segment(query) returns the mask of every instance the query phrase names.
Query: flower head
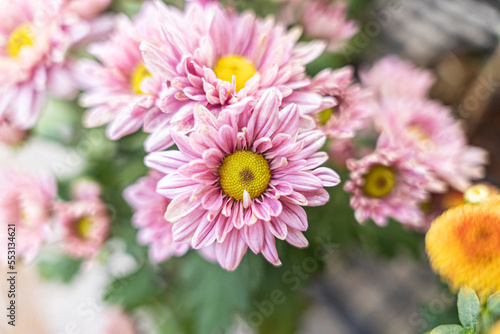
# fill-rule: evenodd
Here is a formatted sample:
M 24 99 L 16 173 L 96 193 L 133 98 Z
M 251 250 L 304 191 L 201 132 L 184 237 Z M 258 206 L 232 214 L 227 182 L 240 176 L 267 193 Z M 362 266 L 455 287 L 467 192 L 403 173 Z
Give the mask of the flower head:
M 83 32 L 78 19 L 71 21 L 66 14 L 61 2 L 56 2 L 48 0 L 21 0 L 13 2 L 5 1 L 0 3 L 0 117 L 8 117 L 14 126 L 24 130 L 32 128 L 36 122 L 43 107 L 47 92 L 63 98 L 73 98 L 77 92 L 75 83 L 72 76 L 70 63 L 66 60 L 66 53 L 69 47 L 74 44 Z
M 453 118 L 450 109 L 437 102 L 419 99 L 388 99 L 380 103 L 380 110 L 377 115 L 382 132 L 377 146 L 391 148 L 400 147 L 413 148 L 418 154 L 419 160 L 442 180 L 459 190 L 464 191 L 470 184 L 470 179 L 477 179 L 484 176 L 484 165 L 487 160 L 487 152 L 477 147 L 468 146 L 466 137 L 459 122 Z
M 57 185 L 55 180 L 50 174 L 33 174 L 15 171 L 6 171 L 0 177 L 0 221 L 4 224 L 14 224 L 16 228 L 17 242 L 17 253 L 26 261 L 32 260 L 37 254 L 43 244 L 50 235 L 50 229 L 51 215 L 53 203 L 57 193 Z
M 116 29 L 108 40 L 90 45 L 89 50 L 101 63 L 86 60 L 79 63 L 79 71 L 85 74 L 86 82 L 86 90 L 80 101 L 83 106 L 89 108 L 84 117 L 84 125 L 91 127 L 98 126 L 108 123 L 107 135 L 110 139 L 115 140 L 139 130 L 146 120 L 148 113 L 153 114 L 157 111 L 155 107 L 156 99 L 161 86 L 160 82 L 154 79 L 144 64 L 139 46 L 142 41 L 159 39 L 157 28 L 160 17 L 156 4 L 145 2 L 141 11 L 131 22 L 126 16 L 119 16 L 116 20 Z M 172 144 L 167 132 L 164 140 L 167 147 Z M 158 149 L 154 144 L 149 149 Z
M 394 97 L 405 98 L 425 98 L 428 94 L 432 85 L 434 84 L 435 78 L 431 71 L 417 68 L 412 64 L 394 55 L 390 55 L 383 58 L 373 65 L 372 69 L 361 71 L 360 75 L 363 85 L 371 89 L 377 98 L 390 98 Z
M 73 257 L 80 258 L 95 258 L 102 247 L 108 235 L 111 222 L 105 204 L 98 198 L 89 199 L 76 201 L 67 203 L 58 203 L 55 208 L 56 212 L 57 223 L 64 228 L 63 245 L 63 250 Z
M 173 256 L 180 256 L 185 254 L 189 250 L 189 245 L 176 243 L 173 239 L 172 230 L 173 224 L 165 220 L 164 216 L 170 202 L 170 200 L 161 195 L 156 192 L 158 182 L 166 175 L 156 171 L 151 171 L 150 176 L 144 177 L 138 180 L 135 184 L 128 187 L 124 193 L 124 197 L 127 201 L 134 209 L 135 213 L 132 219 L 133 223 L 139 230 L 137 238 L 140 244 L 149 245 L 149 256 L 151 260 L 156 263 L 162 262 Z
M 368 105 L 367 101 L 368 93 L 359 86 L 353 83 L 353 68 L 348 66 L 337 70 L 326 69 L 322 71 L 313 78 L 311 84 L 306 90 L 317 93 L 323 97 L 321 107 L 312 113 L 319 128 L 330 138 L 334 138 L 341 139 L 354 137 L 356 130 L 359 130 L 367 124 L 371 115 L 371 109 Z
M 189 242 L 193 248 L 198 249 L 215 243 L 216 256 L 222 267 L 232 271 L 237 267 L 248 246 L 255 253 L 262 253 L 267 260 L 276 265 L 280 264 L 275 244 L 275 237 L 298 247 L 307 247 L 307 241 L 302 233 L 308 228 L 307 216 L 302 206 L 316 206 L 325 204 L 330 197 L 323 187 L 336 185 L 339 181 L 338 175 L 329 168 L 317 168 L 328 159 L 326 153 L 316 151 L 324 145 L 325 138 L 321 131 L 310 131 L 298 134 L 299 116 L 297 106 L 293 104 L 281 109 L 282 97 L 278 90 L 272 89 L 265 93 L 256 105 L 249 101 L 228 107 L 217 120 L 210 111 L 201 106 L 195 107 L 196 130 L 189 135 L 172 132 L 179 150 L 151 154 L 146 160 L 147 165 L 168 174 L 158 183 L 158 192 L 172 200 L 164 218 L 174 223 L 173 234 L 176 242 Z
M 433 222 L 426 236 L 426 248 L 433 270 L 440 275 L 442 279 L 448 282 L 452 288 L 457 290 L 465 286 L 472 288 L 482 298 L 500 290 L 500 201 L 496 199 L 476 205 L 472 204 L 467 204 L 448 210 Z
M 164 84 L 159 105 L 163 112 L 172 116 L 171 122 L 177 131 L 189 132 L 194 125 L 193 109 L 195 105 L 205 106 L 215 114 L 224 106 L 236 103 L 248 97 L 259 98 L 266 89 L 274 87 L 280 90 L 281 94 L 297 105 L 304 112 L 318 109 L 320 102 L 320 97 L 308 92 L 294 93 L 294 91 L 307 86 L 309 82 L 305 72 L 305 65 L 321 54 L 324 48 L 322 42 L 312 42 L 308 44 L 297 43 L 301 33 L 297 28 L 288 32 L 284 26 L 275 22 L 273 18 L 259 19 L 252 13 L 237 14 L 233 10 L 224 8 L 217 2 L 208 2 L 203 6 L 193 1 L 188 6 L 181 23 L 172 22 L 170 13 L 163 10 L 162 40 L 157 43 L 151 42 L 143 42 L 141 47 L 146 65 L 154 76 L 160 78 Z
M 373 219 L 375 223 L 382 226 L 387 224 L 387 219 L 391 217 L 403 223 L 418 227 L 422 224 L 423 216 L 420 206 L 428 197 L 427 191 L 432 178 L 426 169 L 416 161 L 411 150 L 393 150 L 379 149 L 357 161 L 352 159 L 347 161 L 347 166 L 350 171 L 350 179 L 345 185 L 344 189 L 351 194 L 350 204 L 355 211 L 356 218 L 361 224 L 368 219 Z

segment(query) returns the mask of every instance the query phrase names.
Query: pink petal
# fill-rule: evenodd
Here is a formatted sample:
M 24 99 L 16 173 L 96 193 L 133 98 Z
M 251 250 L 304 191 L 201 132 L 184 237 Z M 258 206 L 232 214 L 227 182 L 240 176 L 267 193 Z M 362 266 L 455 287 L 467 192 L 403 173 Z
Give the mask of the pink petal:
M 223 268 L 227 270 L 232 271 L 236 269 L 240 262 L 247 249 L 247 246 L 240 235 L 241 232 L 238 230 L 234 230 L 229 233 L 226 239 L 223 243 L 216 243 L 216 256 L 218 261 Z

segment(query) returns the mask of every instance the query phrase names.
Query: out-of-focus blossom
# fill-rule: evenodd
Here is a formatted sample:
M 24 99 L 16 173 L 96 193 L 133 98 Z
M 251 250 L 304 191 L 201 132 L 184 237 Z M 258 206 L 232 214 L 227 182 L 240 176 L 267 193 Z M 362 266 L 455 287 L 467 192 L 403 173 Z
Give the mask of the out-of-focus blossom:
M 344 189 L 351 194 L 350 204 L 355 211 L 355 217 L 361 224 L 370 218 L 377 224 L 382 226 L 386 225 L 389 217 L 393 218 L 404 224 L 420 227 L 424 221 L 422 211 L 420 207 L 428 198 L 428 190 L 433 180 L 428 170 L 416 160 L 412 150 L 403 150 L 378 149 L 374 152 L 358 160 L 347 160 L 347 166 L 350 171 L 350 180 L 346 182 Z
M 123 311 L 118 309 L 113 309 L 106 312 L 106 317 L 107 319 L 105 327 L 104 334 L 137 334 L 138 332 L 135 323 L 131 317 Z
M 437 102 L 420 99 L 389 99 L 382 101 L 377 116 L 382 132 L 377 146 L 395 148 L 399 147 L 412 148 L 418 153 L 420 162 L 425 165 L 442 180 L 459 190 L 463 191 L 470 186 L 470 180 L 482 178 L 485 172 L 483 167 L 487 161 L 487 152 L 477 147 L 467 146 L 467 139 L 461 127 L 460 122 L 454 119 L 450 109 Z
M 480 183 L 472 186 L 467 189 L 464 193 L 463 198 L 466 203 L 474 204 L 478 204 L 491 199 L 499 194 L 499 189 L 491 184 L 485 183 Z
M 89 179 L 78 179 L 73 185 L 71 190 L 73 198 L 77 200 L 91 200 L 99 198 L 101 194 L 102 190 L 101 186 L 96 182 Z
M 16 229 L 16 251 L 18 255 L 28 262 L 35 257 L 43 244 L 50 235 L 50 230 L 51 214 L 54 200 L 57 194 L 57 185 L 55 180 L 51 175 L 39 173 L 35 174 L 9 170 L 3 173 L 0 177 L 0 221 L 4 225 L 3 228 L 7 231 L 7 224 L 14 224 Z
M 111 223 L 106 206 L 99 198 L 91 196 L 86 198 L 72 202 L 58 203 L 55 206 L 57 224 L 61 226 L 64 231 L 62 247 L 67 254 L 76 258 L 87 258 L 92 259 L 96 257 L 108 236 Z
M 347 3 L 341 0 L 282 0 L 283 8 L 280 14 L 280 19 L 287 24 L 301 23 L 304 28 L 304 32 L 306 36 L 323 40 L 327 43 L 327 50 L 331 52 L 339 51 L 349 39 L 353 37 L 359 30 L 358 24 L 354 21 L 348 19 L 347 15 L 348 7 Z
M 359 72 L 363 85 L 372 90 L 376 98 L 426 98 L 432 85 L 434 84 L 435 78 L 430 70 L 416 68 L 412 63 L 405 61 L 394 55 L 390 55 L 383 58 L 376 63 L 370 69 Z
M 139 243 L 145 245 L 149 245 L 149 256 L 152 262 L 159 263 L 164 261 L 173 256 L 183 256 L 188 250 L 190 245 L 176 243 L 173 239 L 172 229 L 173 225 L 165 220 L 164 216 L 170 201 L 170 200 L 161 195 L 156 192 L 158 181 L 166 175 L 156 171 L 151 171 L 150 176 L 139 179 L 135 184 L 128 187 L 124 193 L 124 197 L 127 201 L 134 209 L 135 213 L 132 219 L 133 223 L 139 230 L 137 238 Z
M 312 113 L 319 128 L 330 138 L 349 138 L 354 137 L 356 131 L 367 125 L 371 114 L 371 109 L 368 102 L 369 93 L 361 88 L 361 85 L 354 84 L 353 71 L 353 67 L 347 66 L 337 70 L 325 69 L 315 76 L 307 90 L 320 94 L 324 98 L 321 107 Z
M 148 112 L 154 114 L 157 95 L 161 86 L 160 82 L 152 76 L 144 64 L 139 46 L 142 41 L 158 39 L 159 9 L 152 2 L 146 2 L 132 22 L 125 15 L 117 17 L 115 31 L 109 40 L 91 45 L 89 50 L 102 64 L 88 60 L 79 63 L 79 71 L 82 75 L 86 91 L 80 99 L 82 106 L 89 108 L 84 117 L 84 126 L 93 127 L 109 123 L 106 134 L 110 139 L 115 140 L 139 130 L 145 122 Z M 165 148 L 173 144 L 167 131 L 162 137 L 165 147 L 152 145 L 151 149 Z
M 84 19 L 93 19 L 110 6 L 112 0 L 65 0 L 66 9 L 75 13 Z
M 178 131 L 189 132 L 194 125 L 193 109 L 196 104 L 207 107 L 212 113 L 217 114 L 223 106 L 234 104 L 248 97 L 257 98 L 262 96 L 264 91 L 271 87 L 277 88 L 289 103 L 297 104 L 300 111 L 306 113 L 317 109 L 321 102 L 320 96 L 309 92 L 296 92 L 310 84 L 305 72 L 305 65 L 324 52 L 323 42 L 297 43 L 301 33 L 297 28 L 287 31 L 284 26 L 275 22 L 273 18 L 260 19 L 250 12 L 239 14 L 230 9 L 224 8 L 217 2 L 210 2 L 203 5 L 193 2 L 187 8 L 179 28 L 171 12 L 163 10 L 163 39 L 157 43 L 143 42 L 141 46 L 146 66 L 155 77 L 159 77 L 165 83 L 160 104 L 162 111 L 172 117 L 171 123 Z
M 0 116 L 0 142 L 9 146 L 15 146 L 21 144 L 25 140 L 29 133 L 27 130 L 21 129 L 16 126 L 5 116 Z
M 297 106 L 292 104 L 281 110 L 282 97 L 279 91 L 270 88 L 253 108 L 253 103 L 234 105 L 220 114 L 217 120 L 207 108 L 195 106 L 196 130 L 189 136 L 173 131 L 173 136 L 179 150 L 153 153 L 146 158 L 146 164 L 168 175 L 158 183 L 158 192 L 171 200 L 164 218 L 174 223 L 173 234 L 176 242 L 189 242 L 193 248 L 198 249 L 214 244 L 217 258 L 223 268 L 233 270 L 237 267 L 248 247 L 255 253 L 262 253 L 267 260 L 275 265 L 280 265 L 274 238 L 285 240 L 297 247 L 305 247 L 308 243 L 302 232 L 308 228 L 307 216 L 302 206 L 319 206 L 328 202 L 329 196 L 324 187 L 334 186 L 339 183 L 339 176 L 331 169 L 319 166 L 327 160 L 327 154 L 319 151 L 326 139 L 320 130 L 299 133 L 299 114 Z
M 49 0 L 20 0 L 16 1 L 0 1 L 0 117 L 8 117 L 14 126 L 20 129 L 29 129 L 33 127 L 39 116 L 48 93 L 64 98 L 72 98 L 76 95 L 77 91 L 71 70 L 71 65 L 66 58 L 67 51 L 71 45 L 83 37 L 87 32 L 85 24 L 79 21 L 77 17 L 73 18 L 66 16 L 61 2 Z
M 500 290 L 500 202 L 498 198 L 478 204 L 465 204 L 447 211 L 433 222 L 426 236 L 426 248 L 433 270 L 440 275 L 442 279 L 448 283 L 452 289 L 457 290 L 466 286 L 475 290 L 482 301 L 488 296 Z

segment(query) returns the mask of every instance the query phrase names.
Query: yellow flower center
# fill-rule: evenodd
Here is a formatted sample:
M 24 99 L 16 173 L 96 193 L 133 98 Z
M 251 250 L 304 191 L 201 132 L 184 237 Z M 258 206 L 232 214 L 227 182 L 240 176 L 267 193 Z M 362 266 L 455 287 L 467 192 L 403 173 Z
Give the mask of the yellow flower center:
M 491 197 L 492 193 L 490 189 L 491 188 L 484 184 L 479 184 L 472 186 L 465 191 L 463 197 L 466 203 L 477 204 L 483 202 Z
M 365 182 L 363 188 L 364 193 L 368 196 L 378 198 L 382 198 L 386 196 L 391 192 L 394 187 L 395 183 L 395 175 L 393 170 L 389 167 L 381 165 L 374 165 L 370 170 L 364 177 Z
M 330 119 L 334 112 L 333 108 L 329 108 L 320 112 L 318 116 L 319 116 L 319 122 L 321 126 L 324 126 Z
M 242 57 L 238 56 L 227 56 L 219 59 L 214 69 L 216 76 L 220 79 L 232 83 L 232 77 L 235 76 L 236 82 L 236 91 L 238 91 L 245 87 L 246 82 L 256 74 L 256 70 L 252 63 Z
M 433 149 L 435 145 L 434 141 L 432 140 L 426 131 L 419 126 L 415 125 L 409 127 L 408 132 L 408 133 L 415 138 L 420 148 L 424 151 L 428 151 Z
M 92 229 L 94 222 L 90 217 L 84 217 L 77 222 L 76 226 L 78 235 L 84 239 L 88 239 L 90 238 L 92 233 Z
M 237 200 L 242 200 L 245 189 L 252 199 L 261 195 L 268 187 L 271 176 L 270 168 L 268 163 L 261 154 L 254 153 L 250 151 L 237 151 L 232 154 L 225 157 L 223 162 L 219 169 L 219 174 L 220 184 L 225 194 Z
M 141 64 L 137 65 L 133 72 L 131 76 L 130 82 L 133 93 L 134 92 L 137 94 L 144 94 L 144 93 L 141 89 L 141 85 L 144 80 L 150 77 L 151 77 L 151 75 L 147 69 L 145 68 L 144 64 L 140 63 Z
M 34 45 L 34 39 L 35 37 L 32 29 L 30 25 L 26 24 L 20 26 L 13 31 L 8 40 L 7 47 L 7 51 L 10 56 L 14 58 L 18 56 L 24 47 L 30 47 Z

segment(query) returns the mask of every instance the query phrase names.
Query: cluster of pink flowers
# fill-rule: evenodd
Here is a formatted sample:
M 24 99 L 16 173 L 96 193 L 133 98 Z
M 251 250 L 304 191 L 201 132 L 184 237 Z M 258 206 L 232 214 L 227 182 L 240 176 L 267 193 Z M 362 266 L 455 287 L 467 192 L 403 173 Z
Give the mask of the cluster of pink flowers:
M 445 193 L 449 187 L 463 192 L 470 184 L 471 180 L 483 177 L 487 156 L 485 151 L 476 147 L 467 146 L 466 137 L 459 121 L 454 118 L 451 109 L 427 97 L 435 79 L 429 71 L 416 68 L 411 64 L 393 56 L 389 56 L 376 63 L 371 69 L 361 72 L 362 83 L 372 91 L 373 127 L 378 138 L 375 150 L 355 161 L 356 152 L 343 142 L 334 150 L 346 152 L 352 156 L 347 162 L 347 166 L 351 173 L 350 179 L 345 186 L 345 190 L 351 193 L 351 205 L 355 211 L 356 218 L 361 222 L 372 219 L 379 225 L 386 225 L 389 217 L 419 229 L 427 229 L 432 219 L 422 208 L 429 201 L 432 194 Z
M 79 185 L 75 194 L 76 201 L 70 202 L 62 202 L 57 200 L 57 184 L 52 175 L 45 173 L 35 173 L 9 170 L 0 175 L 0 221 L 4 224 L 7 231 L 7 224 L 15 228 L 15 240 L 17 256 L 25 262 L 32 261 L 45 243 L 61 241 L 63 251 L 74 257 L 81 258 L 92 258 L 99 252 L 106 238 L 110 223 L 106 207 L 99 198 L 100 188 L 96 183 L 85 181 Z M 2 246 L 7 248 L 8 238 L 1 238 Z M 61 237 L 56 236 L 58 228 L 64 231 Z
M 65 99 L 74 98 L 78 92 L 76 81 L 73 74 L 73 60 L 67 55 L 70 48 L 106 30 L 106 19 L 94 19 L 99 11 L 109 5 L 109 0 L 76 1 L 64 0 L 57 1 L 45 0 L 0 1 L 0 127 L 21 133 L 33 127 L 40 115 L 48 94 Z M 12 144 L 12 139 L 4 140 L 2 135 L 0 141 Z
M 87 110 L 82 120 L 86 128 L 107 125 L 106 134 L 112 141 L 142 130 L 150 135 L 143 145 L 149 154 L 144 161 L 151 172 L 126 189 L 123 195 L 135 212 L 131 222 L 139 229 L 138 242 L 149 246 L 151 260 L 156 263 L 184 254 L 192 247 L 228 270 L 236 269 L 248 249 L 276 265 L 281 264 L 276 246 L 276 238 L 297 247 L 305 247 L 309 244 L 304 234 L 309 225 L 304 206 L 323 206 L 330 198 L 325 187 L 334 187 L 341 181 L 336 172 L 322 165 L 329 159 L 327 153 L 320 151 L 329 138 L 332 163 L 349 168 L 350 178 L 343 187 L 351 196 L 351 205 L 360 224 L 370 219 L 384 226 L 390 217 L 415 228 L 426 229 L 430 216 L 421 209 L 432 195 L 445 192 L 449 187 L 463 192 L 472 179 L 482 177 L 486 156 L 484 150 L 468 146 L 459 122 L 453 118 L 450 109 L 427 98 L 434 79 L 431 74 L 395 57 L 387 57 L 360 74 L 361 83 L 356 82 L 354 68 L 325 69 L 312 78 L 306 74 L 306 66 L 325 51 L 338 51 L 357 31 L 356 23 L 347 19 L 347 6 L 344 2 L 321 0 L 286 0 L 288 12 L 283 12 L 283 21 L 276 21 L 273 17 L 261 18 L 250 12 L 240 13 L 215 1 L 189 1 L 183 11 L 160 2 L 146 1 L 133 19 L 119 14 L 111 20 L 96 15 L 109 5 L 109 0 L 78 1 L 20 0 L 0 12 L 1 57 L 0 70 L 0 141 L 15 144 L 23 140 L 35 123 L 48 93 L 69 99 L 75 95 L 77 86 L 84 89 L 79 102 Z M 86 182 L 76 185 L 72 202 L 54 202 L 56 191 L 54 180 L 41 182 L 35 175 L 18 184 L 19 176 L 6 176 L 1 195 L 6 197 L 0 212 L 33 237 L 26 252 L 34 255 L 46 238 L 45 231 L 53 219 L 62 228 L 62 249 L 73 257 L 92 259 L 96 257 L 109 233 L 110 221 L 97 184 Z M 106 37 L 87 46 L 87 51 L 95 58 L 76 61 L 67 56 L 70 49 L 96 36 Z M 316 40 L 301 43 L 302 28 L 286 26 L 296 22 L 303 23 L 305 36 Z M 358 140 L 376 142 L 374 147 L 357 144 Z
M 324 188 L 340 183 L 338 175 L 329 168 L 320 167 L 328 158 L 326 153 L 319 151 L 327 137 L 350 138 L 364 125 L 370 113 L 366 103 L 367 94 L 354 81 L 352 68 L 321 72 L 314 80 L 305 75 L 305 66 L 325 50 L 326 44 L 320 41 L 298 42 L 302 32 L 295 28 L 290 30 L 272 18 L 261 19 L 248 12 L 239 14 L 215 1 L 195 1 L 188 3 L 184 12 L 158 3 L 145 3 L 140 13 L 131 20 L 119 17 L 114 35 L 107 41 L 92 45 L 89 49 L 101 63 L 85 61 L 80 63 L 80 71 L 89 77 L 88 88 L 81 100 L 83 105 L 91 108 L 84 119 L 87 125 L 96 126 L 108 123 L 107 136 L 114 140 L 143 128 L 151 134 L 145 143 L 146 150 L 152 152 L 146 159 L 146 164 L 153 171 L 126 190 L 124 196 L 135 211 L 133 222 L 139 229 L 138 242 L 149 245 L 152 262 L 160 262 L 172 256 L 183 255 L 190 247 L 214 255 L 223 268 L 235 270 L 247 249 L 260 253 L 272 264 L 280 264 L 274 238 L 285 240 L 296 247 L 304 247 L 308 244 L 303 234 L 309 224 L 303 206 L 324 205 L 330 197 Z M 179 150 L 162 151 L 175 144 Z M 324 123 L 326 108 L 330 111 Z

